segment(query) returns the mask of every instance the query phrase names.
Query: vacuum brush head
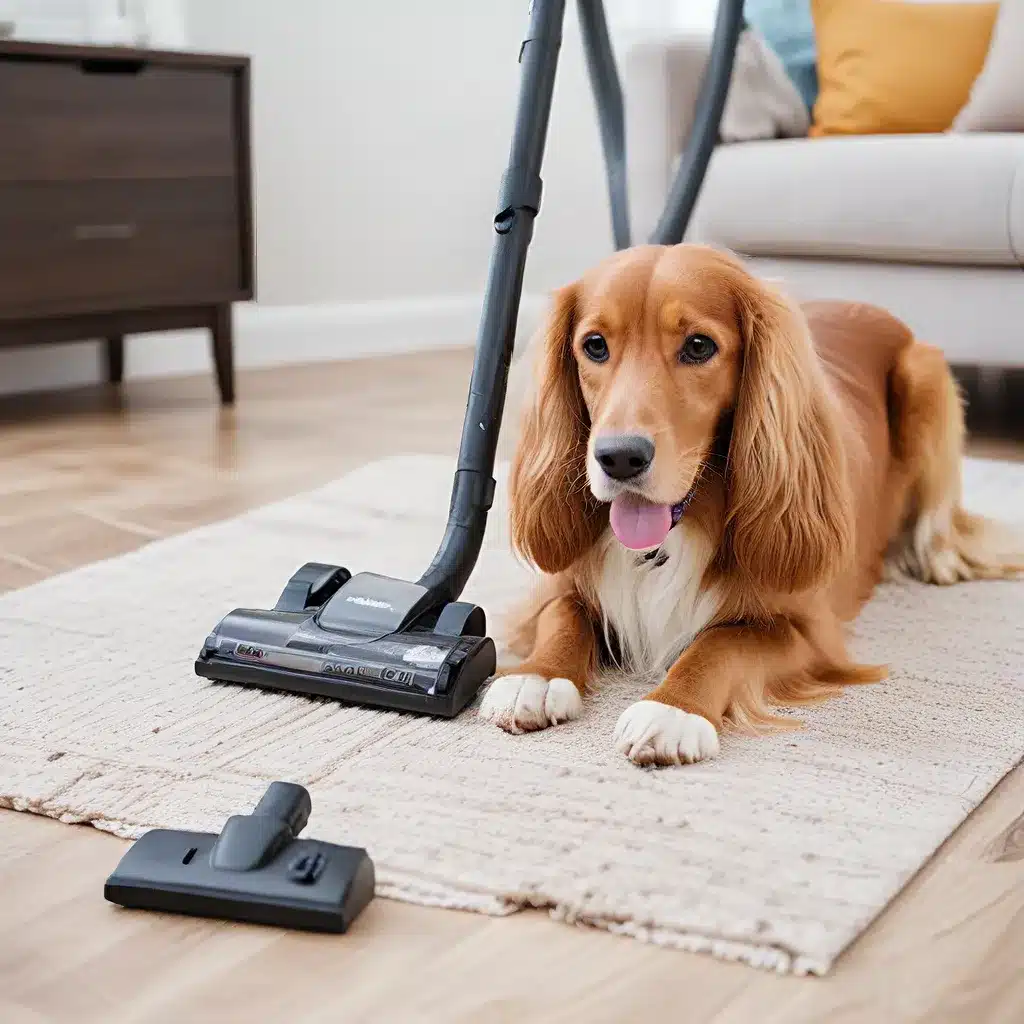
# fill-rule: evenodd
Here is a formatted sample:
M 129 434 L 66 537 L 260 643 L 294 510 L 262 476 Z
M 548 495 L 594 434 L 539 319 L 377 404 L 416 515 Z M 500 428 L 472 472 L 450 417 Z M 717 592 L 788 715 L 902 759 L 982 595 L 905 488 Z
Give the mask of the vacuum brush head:
M 310 795 L 302 786 L 273 781 L 252 814 L 229 817 L 220 835 L 157 829 L 146 833 L 130 848 L 105 883 L 104 898 L 123 907 L 218 918 L 316 931 L 344 932 L 374 896 L 375 866 L 364 849 L 296 838 L 306 823 L 311 809 Z
M 273 689 L 443 717 L 454 717 L 474 699 L 479 688 L 495 671 L 496 655 L 493 641 L 483 635 L 486 623 L 481 608 L 457 601 L 437 609 L 430 606 L 428 592 L 420 585 L 367 573 L 352 577 L 340 567 L 308 562 L 292 577 L 273 610 L 237 609 L 228 614 L 208 636 L 194 666 L 197 674 L 211 680 Z

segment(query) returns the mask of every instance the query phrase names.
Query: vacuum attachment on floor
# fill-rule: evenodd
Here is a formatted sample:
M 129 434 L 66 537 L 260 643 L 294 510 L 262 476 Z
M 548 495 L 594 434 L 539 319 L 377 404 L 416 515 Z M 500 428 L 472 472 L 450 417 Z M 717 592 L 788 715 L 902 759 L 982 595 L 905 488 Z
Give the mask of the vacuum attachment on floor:
M 296 837 L 306 825 L 311 809 L 310 794 L 300 785 L 273 781 L 251 815 L 235 815 L 228 819 L 220 835 L 158 829 L 146 833 L 130 848 L 105 883 L 104 898 L 123 907 L 218 918 L 316 931 L 344 933 L 374 896 L 375 870 L 366 850 Z
M 262 687 L 450 718 L 462 711 L 495 669 L 496 655 L 493 641 L 484 636 L 486 624 L 483 610 L 471 603 L 451 602 L 439 606 L 425 586 L 365 572 L 353 577 L 345 568 L 309 562 L 293 575 L 273 610 L 237 609 L 229 613 L 207 638 L 194 666 L 197 674 L 215 681 Z

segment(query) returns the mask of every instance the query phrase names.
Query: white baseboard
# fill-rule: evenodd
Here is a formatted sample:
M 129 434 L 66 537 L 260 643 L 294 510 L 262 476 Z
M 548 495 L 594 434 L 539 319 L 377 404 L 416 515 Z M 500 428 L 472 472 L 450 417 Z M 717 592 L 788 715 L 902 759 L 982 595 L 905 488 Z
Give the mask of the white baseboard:
M 448 297 L 280 307 L 240 304 L 234 308 L 236 367 L 249 368 L 351 359 L 473 345 L 479 324 L 481 298 L 477 296 L 452 296 Z M 56 389 L 101 381 L 102 354 L 99 342 L 86 342 L 0 351 L 0 394 Z M 212 373 L 209 339 L 206 331 L 178 331 L 134 336 L 126 342 L 125 380 Z M 546 300 L 540 295 L 522 296 L 516 346 L 520 352 L 541 318 Z

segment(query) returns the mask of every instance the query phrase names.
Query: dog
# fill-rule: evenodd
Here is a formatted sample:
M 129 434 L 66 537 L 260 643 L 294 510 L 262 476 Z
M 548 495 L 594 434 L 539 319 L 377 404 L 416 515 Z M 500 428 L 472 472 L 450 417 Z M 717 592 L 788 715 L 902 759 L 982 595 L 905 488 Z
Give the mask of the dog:
M 965 511 L 960 500 L 965 427 L 960 392 L 940 350 L 915 338 L 908 326 L 883 309 L 861 303 L 822 301 L 799 305 L 752 275 L 734 255 L 704 245 L 638 246 L 612 255 L 578 281 L 557 291 L 540 335 L 536 378 L 525 408 L 509 481 L 511 537 L 515 551 L 540 572 L 540 586 L 514 621 L 508 644 L 522 662 L 498 674 L 482 699 L 479 715 L 511 733 L 529 732 L 578 718 L 594 675 L 607 663 L 661 680 L 620 716 L 612 740 L 620 752 L 639 765 L 679 765 L 715 756 L 723 727 L 755 732 L 795 723 L 771 708 L 819 702 L 848 686 L 884 680 L 887 667 L 857 664 L 847 656 L 845 630 L 883 578 L 908 577 L 935 584 L 1016 576 L 1024 567 L 1023 545 L 993 522 Z

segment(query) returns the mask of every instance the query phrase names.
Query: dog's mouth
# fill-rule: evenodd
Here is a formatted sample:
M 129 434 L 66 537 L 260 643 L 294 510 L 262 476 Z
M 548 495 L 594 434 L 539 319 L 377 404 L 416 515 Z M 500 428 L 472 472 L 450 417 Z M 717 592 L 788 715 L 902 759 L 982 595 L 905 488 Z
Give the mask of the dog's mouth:
M 696 492 L 699 473 L 689 491 L 680 501 L 672 505 L 652 502 L 633 492 L 625 491 L 616 496 L 611 502 L 609 520 L 612 531 L 622 545 L 632 550 L 645 550 L 659 547 L 664 541 L 671 529 L 680 521 Z

